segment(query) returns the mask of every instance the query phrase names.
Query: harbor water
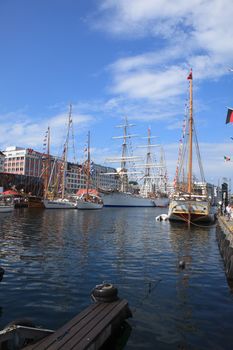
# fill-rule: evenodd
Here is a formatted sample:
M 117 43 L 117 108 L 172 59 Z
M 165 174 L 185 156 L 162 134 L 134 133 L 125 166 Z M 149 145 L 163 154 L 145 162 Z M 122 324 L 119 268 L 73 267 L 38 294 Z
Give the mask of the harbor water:
M 184 223 L 170 223 L 166 221 L 157 222 L 154 218 L 166 209 L 148 208 L 104 208 L 98 211 L 58 210 L 16 209 L 13 213 L 0 214 L 0 264 L 6 271 L 0 286 L 0 329 L 14 319 L 30 318 L 34 323 L 46 328 L 55 329 L 62 325 L 90 304 L 90 292 L 94 286 L 104 281 L 116 284 L 119 291 L 119 296 L 128 300 L 134 317 L 128 320 L 131 330 L 125 349 L 232 349 L 233 339 L 233 295 L 225 277 L 224 266 L 216 240 L 216 226 L 200 227 L 194 226 L 189 229 Z M 179 261 L 185 261 L 185 269 L 179 268 Z

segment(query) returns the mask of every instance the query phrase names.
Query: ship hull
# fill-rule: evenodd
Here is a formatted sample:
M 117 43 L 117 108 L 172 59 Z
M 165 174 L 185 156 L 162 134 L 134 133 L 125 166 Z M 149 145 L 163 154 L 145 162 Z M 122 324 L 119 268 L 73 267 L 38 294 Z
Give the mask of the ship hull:
M 101 209 L 103 208 L 103 204 L 90 202 L 91 201 L 83 201 L 81 200 L 77 202 L 77 208 L 83 210 L 94 210 Z
M 138 196 L 126 193 L 116 192 L 112 192 L 114 193 L 101 193 L 101 197 L 103 201 L 105 207 L 155 207 L 154 201 L 151 199 Z
M 8 205 L 10 206 L 7 205 L 5 206 L 0 206 L 0 213 L 4 213 L 11 212 L 14 210 L 14 206 L 12 205 Z
M 44 200 L 43 203 L 45 208 L 48 209 L 75 209 L 77 208 L 77 204 L 66 200 Z
M 208 202 L 206 201 L 183 200 L 173 200 L 170 204 L 168 214 L 168 219 L 171 221 L 179 221 L 189 223 L 187 222 L 196 223 L 213 223 L 215 219 L 215 215 L 214 214 L 210 212 L 210 207 Z
M 169 203 L 169 198 L 165 197 L 160 197 L 162 198 L 157 198 L 153 200 L 156 207 L 159 207 L 163 208 L 168 207 Z

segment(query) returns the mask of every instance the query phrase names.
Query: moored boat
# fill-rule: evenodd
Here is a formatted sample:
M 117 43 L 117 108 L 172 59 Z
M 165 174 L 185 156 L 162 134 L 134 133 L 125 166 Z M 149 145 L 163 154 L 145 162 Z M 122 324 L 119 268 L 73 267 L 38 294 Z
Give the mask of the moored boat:
M 88 142 L 87 149 L 87 159 L 84 165 L 85 172 L 86 176 L 86 189 L 82 190 L 77 191 L 77 208 L 82 210 L 101 209 L 103 208 L 103 201 L 96 190 L 91 188 L 90 189 L 91 183 L 91 171 L 90 150 L 90 130 L 88 133 L 88 139 L 87 144 Z
M 14 203 L 12 198 L 11 197 L 3 196 L 5 195 L 0 195 L 0 213 L 5 213 L 12 212 L 14 209 Z
M 72 105 L 70 104 L 68 119 L 67 135 L 65 141 L 63 155 L 62 159 L 61 174 L 61 187 L 59 191 L 59 196 L 55 196 L 54 189 L 49 193 L 49 186 L 53 187 L 50 182 L 51 178 L 50 165 L 50 128 L 48 128 L 47 139 L 47 153 L 46 162 L 45 184 L 43 204 L 46 209 L 77 209 L 77 203 L 69 198 L 68 197 L 65 190 L 66 188 L 67 163 L 69 136 L 72 125 L 72 117 L 71 119 L 72 111 Z
M 67 199 L 63 198 L 60 198 L 56 199 L 44 199 L 43 202 L 45 208 L 48 209 L 76 209 L 77 207 L 77 203 L 75 202 L 70 201 Z
M 155 207 L 155 205 L 154 200 L 149 198 L 145 198 L 139 195 L 129 193 L 125 192 L 115 191 L 108 191 L 110 192 L 104 191 L 106 192 L 101 192 L 101 196 L 103 200 L 104 206 L 109 207 Z
M 175 191 L 169 205 L 168 218 L 172 221 L 180 221 L 189 223 L 197 223 L 201 222 L 210 223 L 214 221 L 215 217 L 214 213 L 211 213 L 211 208 L 209 199 L 207 193 L 206 187 L 203 188 L 203 192 L 201 194 L 196 185 L 193 178 L 193 134 L 195 137 L 197 161 L 199 168 L 203 184 L 205 183 L 203 167 L 202 168 L 201 158 L 197 141 L 197 137 L 195 132 L 193 114 L 193 92 L 192 94 L 193 75 L 191 70 L 187 79 L 189 80 L 189 114 L 183 126 L 183 131 L 179 154 L 178 162 L 174 184 Z M 187 167 L 183 166 L 187 164 Z

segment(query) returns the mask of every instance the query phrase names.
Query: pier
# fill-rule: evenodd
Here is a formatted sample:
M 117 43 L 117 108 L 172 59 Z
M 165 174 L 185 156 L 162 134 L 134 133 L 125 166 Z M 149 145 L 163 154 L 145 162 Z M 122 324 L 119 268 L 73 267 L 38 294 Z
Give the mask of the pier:
M 224 262 L 226 275 L 229 280 L 233 280 L 233 220 L 229 218 L 228 220 L 226 216 L 219 216 L 218 218 L 218 222 L 221 229 L 221 230 L 217 231 L 217 238 L 221 255 L 222 255 Z
M 112 285 L 107 283 L 96 286 L 93 290 L 91 296 L 94 303 L 89 306 L 69 321 L 56 331 L 41 328 L 34 325 L 29 321 L 24 320 L 12 322 L 4 329 L 0 333 L 0 348 L 9 349 L 42 350 L 55 350 L 64 349 L 69 350 L 73 349 L 82 350 L 94 349 L 98 350 L 108 340 L 112 337 L 116 336 L 124 320 L 133 316 L 128 306 L 128 301 L 124 299 L 119 299 L 117 295 L 118 289 Z

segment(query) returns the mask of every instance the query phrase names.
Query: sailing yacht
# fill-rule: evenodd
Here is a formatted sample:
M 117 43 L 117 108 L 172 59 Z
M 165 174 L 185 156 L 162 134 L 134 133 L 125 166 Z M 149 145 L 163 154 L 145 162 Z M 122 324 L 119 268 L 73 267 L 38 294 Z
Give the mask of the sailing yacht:
M 50 182 L 52 177 L 49 169 L 50 169 L 50 155 L 49 145 L 50 137 L 48 137 L 47 161 L 46 170 L 45 183 L 45 187 L 43 203 L 45 208 L 48 209 L 76 209 L 77 207 L 77 203 L 72 201 L 67 198 L 65 198 L 66 176 L 67 170 L 67 165 L 68 147 L 70 130 L 72 123 L 72 106 L 70 103 L 70 106 L 68 118 L 68 123 L 67 134 L 64 146 L 64 150 L 62 159 L 61 176 L 62 174 L 61 193 L 61 197 L 59 198 L 53 198 L 55 194 L 51 193 L 49 197 L 49 191 Z M 54 160 L 54 164 L 55 166 L 55 162 Z
M 77 208 L 80 209 L 86 210 L 97 209 L 102 209 L 103 207 L 103 202 L 100 196 L 99 197 L 96 191 L 92 191 L 90 190 L 91 178 L 91 172 L 90 151 L 90 130 L 88 133 L 88 145 L 87 149 L 88 155 L 87 160 L 85 164 L 86 182 L 86 189 L 77 199 Z
M 141 172 L 134 171 L 130 172 L 127 168 L 127 163 L 132 162 L 138 161 L 141 157 L 128 155 L 129 149 L 127 141 L 132 137 L 137 136 L 128 134 L 128 128 L 135 125 L 128 123 L 126 118 L 125 124 L 117 126 L 119 128 L 123 128 L 123 136 L 117 136 L 112 138 L 117 139 L 123 139 L 122 148 L 122 152 L 121 157 L 108 158 L 108 162 L 113 162 L 120 163 L 120 169 L 117 170 L 117 173 L 106 173 L 104 174 L 114 175 L 118 176 L 120 181 L 120 190 L 108 190 L 99 189 L 102 198 L 105 206 L 110 207 L 155 207 L 154 201 L 150 198 L 144 197 L 138 194 L 135 194 L 130 191 L 129 180 L 129 176 L 133 174 L 141 174 Z
M 177 169 L 174 183 L 175 191 L 169 206 L 168 216 L 169 220 L 181 221 L 186 222 L 189 224 L 203 222 L 209 223 L 214 221 L 214 214 L 211 213 L 210 201 L 207 195 L 206 186 L 203 186 L 203 190 L 200 192 L 195 184 L 193 180 L 193 144 L 195 140 L 197 160 L 198 160 L 199 168 L 202 179 L 202 183 L 205 183 L 204 174 L 194 125 L 193 110 L 193 75 L 191 70 L 187 78 L 189 82 L 189 114 L 183 126 L 183 133 L 182 138 L 183 140 L 180 145 Z M 185 166 L 187 163 L 187 169 Z

